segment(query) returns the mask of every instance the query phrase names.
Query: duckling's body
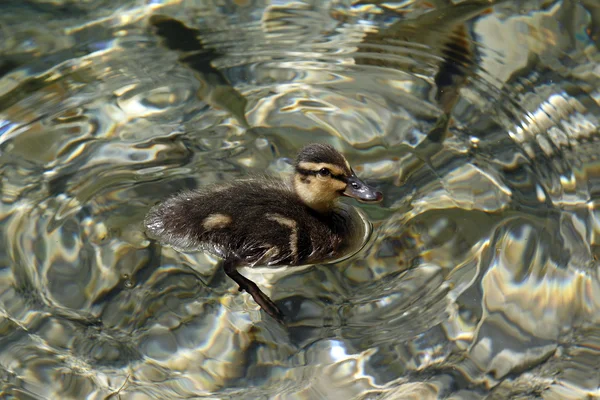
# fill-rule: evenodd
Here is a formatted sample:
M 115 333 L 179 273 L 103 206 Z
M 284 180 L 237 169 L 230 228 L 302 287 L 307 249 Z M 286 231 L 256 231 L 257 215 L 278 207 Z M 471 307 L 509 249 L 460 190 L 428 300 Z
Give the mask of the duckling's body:
M 344 157 L 330 146 L 315 144 L 306 147 L 298 154 L 293 181 L 287 182 L 271 178 L 252 178 L 207 187 L 194 191 L 186 191 L 168 199 L 151 210 L 144 221 L 150 235 L 180 249 L 204 249 L 212 252 L 224 259 L 223 267 L 228 276 L 238 283 L 240 290 L 246 290 L 267 313 L 281 321 L 283 315 L 271 300 L 251 281 L 239 274 L 236 267 L 262 265 L 299 265 L 320 261 L 335 256 L 351 235 L 351 223 L 348 213 L 336 205 L 337 198 L 342 194 L 358 198 L 363 201 L 379 201 L 382 196 L 357 179 Z
M 149 214 L 146 221 L 149 232 L 174 247 L 185 250 L 199 247 L 226 259 L 234 256 L 247 265 L 293 265 L 307 263 L 316 259 L 322 259 L 334 254 L 348 234 L 348 222 L 341 212 L 319 213 L 307 207 L 287 183 L 270 178 L 237 180 L 226 185 L 213 185 L 199 190 L 183 192 L 167 200 Z

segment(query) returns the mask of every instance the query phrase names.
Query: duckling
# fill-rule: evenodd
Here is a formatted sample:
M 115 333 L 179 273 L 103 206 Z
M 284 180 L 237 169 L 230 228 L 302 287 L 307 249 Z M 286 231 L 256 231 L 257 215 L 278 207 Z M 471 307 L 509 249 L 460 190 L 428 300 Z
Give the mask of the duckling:
M 248 292 L 259 306 L 272 317 L 281 322 L 284 315 L 271 299 L 262 292 L 255 283 L 239 273 L 237 268 L 243 266 L 274 265 L 306 265 L 334 257 L 351 234 L 349 216 L 336 204 L 339 196 L 348 196 L 363 202 L 377 202 L 383 199 L 382 194 L 364 183 L 357 177 L 347 160 L 332 146 L 325 144 L 310 144 L 301 149 L 296 158 L 293 175 L 289 181 L 266 177 L 243 179 L 223 184 L 218 184 L 191 191 L 186 191 L 167 199 L 150 210 L 144 221 L 148 235 L 179 249 L 199 249 L 213 253 L 223 259 L 222 267 L 227 275 L 239 285 L 239 290 Z

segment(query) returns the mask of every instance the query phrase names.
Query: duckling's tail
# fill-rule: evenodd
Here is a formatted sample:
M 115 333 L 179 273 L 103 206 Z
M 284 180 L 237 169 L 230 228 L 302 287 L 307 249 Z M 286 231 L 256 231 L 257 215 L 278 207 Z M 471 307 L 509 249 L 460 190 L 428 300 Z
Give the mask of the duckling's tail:
M 194 226 L 193 219 L 192 200 L 191 198 L 193 193 L 182 193 L 167 199 L 152 208 L 145 217 L 144 224 L 146 231 L 148 237 L 159 241 L 182 251 L 192 251 L 202 249 L 202 244 L 200 237 L 202 232 L 198 232 L 198 226 Z

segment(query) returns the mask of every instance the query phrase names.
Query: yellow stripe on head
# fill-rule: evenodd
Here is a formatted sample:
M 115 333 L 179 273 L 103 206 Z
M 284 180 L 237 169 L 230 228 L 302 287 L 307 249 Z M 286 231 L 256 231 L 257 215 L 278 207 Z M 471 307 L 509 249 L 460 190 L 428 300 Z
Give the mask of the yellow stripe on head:
M 301 169 L 311 171 L 316 173 L 317 172 L 324 168 L 328 169 L 333 175 L 343 175 L 341 176 L 347 175 L 346 171 L 335 164 L 327 163 L 299 162 L 297 167 Z

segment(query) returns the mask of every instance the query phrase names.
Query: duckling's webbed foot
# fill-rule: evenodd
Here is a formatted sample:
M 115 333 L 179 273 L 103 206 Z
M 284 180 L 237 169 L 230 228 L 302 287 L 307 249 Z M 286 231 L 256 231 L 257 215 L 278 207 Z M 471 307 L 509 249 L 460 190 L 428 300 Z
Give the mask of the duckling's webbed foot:
M 238 261 L 237 259 L 228 259 L 224 261 L 223 266 L 225 273 L 239 285 L 239 289 L 240 291 L 244 290 L 251 295 L 256 303 L 269 315 L 280 322 L 283 322 L 284 315 L 271 299 L 261 291 L 255 283 L 242 275 L 237 271 Z

